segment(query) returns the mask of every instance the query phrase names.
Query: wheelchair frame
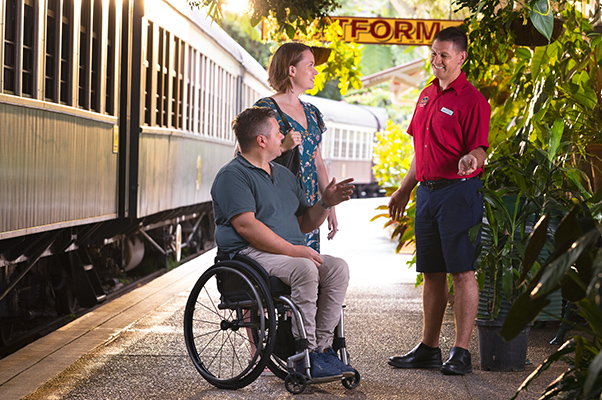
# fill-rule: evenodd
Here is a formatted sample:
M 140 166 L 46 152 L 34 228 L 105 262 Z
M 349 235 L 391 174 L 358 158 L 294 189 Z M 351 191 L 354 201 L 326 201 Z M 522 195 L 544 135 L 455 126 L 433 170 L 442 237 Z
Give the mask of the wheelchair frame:
M 254 381 L 263 371 L 266 366 L 280 379 L 284 379 L 285 387 L 290 393 L 297 394 L 304 391 L 308 383 L 325 382 L 311 377 L 311 365 L 305 330 L 300 310 L 288 296 L 291 289 L 277 278 L 269 276 L 263 267 L 249 257 L 238 255 L 231 259 L 218 254 L 215 264 L 204 272 L 194 286 L 187 301 L 184 317 L 184 333 L 187 349 L 193 363 L 203 378 L 216 387 L 230 390 L 245 387 Z M 288 319 L 292 315 L 301 337 L 295 341 L 295 354 L 288 356 L 286 360 L 280 358 L 273 353 L 276 342 L 277 322 Z M 333 346 L 343 363 L 350 364 L 344 336 L 344 312 L 342 308 L 339 323 L 335 331 Z M 346 388 L 353 389 L 359 385 L 360 374 L 355 370 L 354 376 L 338 378 Z M 297 371 L 294 364 L 302 362 L 305 368 L 303 373 Z

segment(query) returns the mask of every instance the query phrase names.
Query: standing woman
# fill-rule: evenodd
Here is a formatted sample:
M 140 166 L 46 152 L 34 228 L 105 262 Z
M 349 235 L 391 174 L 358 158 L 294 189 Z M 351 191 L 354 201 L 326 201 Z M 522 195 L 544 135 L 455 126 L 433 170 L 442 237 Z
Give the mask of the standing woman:
M 326 129 L 320 112 L 314 105 L 300 100 L 298 96 L 314 87 L 314 79 L 317 74 L 314 56 L 311 48 L 303 44 L 292 42 L 281 45 L 273 55 L 268 68 L 268 80 L 271 87 L 277 92 L 273 96 L 259 99 L 254 106 L 269 107 L 278 111 L 276 103 L 284 114 L 292 129 L 287 133 L 286 125 L 278 112 L 277 117 L 281 131 L 286 136 L 281 146 L 283 152 L 290 150 L 298 145 L 300 160 L 300 167 L 297 176 L 305 192 L 309 204 L 313 206 L 320 198 L 320 194 L 329 183 L 326 168 L 323 161 L 320 148 L 323 133 Z M 336 234 L 338 225 L 334 207 L 329 210 L 328 223 L 329 230 L 328 239 L 332 239 Z M 319 252 L 320 248 L 319 228 L 306 235 L 307 245 Z

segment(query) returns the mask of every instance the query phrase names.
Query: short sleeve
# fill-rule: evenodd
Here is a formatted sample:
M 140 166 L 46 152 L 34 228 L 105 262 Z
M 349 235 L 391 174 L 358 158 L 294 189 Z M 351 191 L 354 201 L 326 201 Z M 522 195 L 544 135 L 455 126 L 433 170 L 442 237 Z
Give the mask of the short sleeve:
M 257 206 L 251 188 L 250 184 L 243 175 L 232 170 L 223 170 L 215 179 L 211 193 L 215 208 L 220 212 L 216 212 L 216 219 L 218 215 L 224 220 L 216 222 L 229 223 L 230 219 L 239 214 L 246 212 L 256 212 Z
M 317 125 L 320 131 L 320 133 L 324 133 L 327 129 L 323 119 L 323 115 L 320 111 L 315 105 L 311 104 L 310 106 L 312 111 L 312 115 L 315 119 Z

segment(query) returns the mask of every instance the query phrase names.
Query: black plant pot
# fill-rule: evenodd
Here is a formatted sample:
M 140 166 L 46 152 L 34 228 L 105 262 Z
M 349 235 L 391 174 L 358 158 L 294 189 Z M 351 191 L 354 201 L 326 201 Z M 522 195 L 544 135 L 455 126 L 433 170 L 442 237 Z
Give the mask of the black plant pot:
M 527 24 L 523 24 L 523 21 L 520 17 L 511 22 L 510 29 L 515 35 L 514 44 L 521 46 L 527 46 L 531 47 L 540 46 L 545 46 L 555 41 L 559 37 L 562 32 L 563 26 L 563 21 L 559 19 L 554 18 L 554 25 L 552 35 L 550 41 L 537 30 L 530 20 L 527 21 Z
M 476 322 L 478 329 L 480 352 L 480 362 L 482 370 L 493 371 L 522 371 L 525 367 L 530 327 L 529 325 L 519 333 L 516 337 L 509 341 L 504 340 L 499 333 L 505 320 L 499 318 L 494 320 L 484 319 L 477 319 Z

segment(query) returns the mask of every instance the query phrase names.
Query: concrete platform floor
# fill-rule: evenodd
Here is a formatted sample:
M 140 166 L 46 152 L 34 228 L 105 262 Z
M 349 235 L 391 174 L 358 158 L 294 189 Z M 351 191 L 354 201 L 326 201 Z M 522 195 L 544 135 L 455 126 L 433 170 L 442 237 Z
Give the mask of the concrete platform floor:
M 378 202 L 386 199 L 353 200 L 338 208 L 341 231 L 335 240 L 323 244 L 323 253 L 343 256 L 350 264 L 352 279 L 347 295 L 346 325 L 347 341 L 353 365 L 362 375 L 361 384 L 354 390 L 347 390 L 338 382 L 309 386 L 303 394 L 294 396 L 286 391 L 282 381 L 272 376 L 262 376 L 245 388 L 234 391 L 216 389 L 205 381 L 194 368 L 185 348 L 182 325 L 184 307 L 189 291 L 202 272 L 212 264 L 213 252 L 198 258 L 130 293 L 105 305 L 10 356 L 0 360 L 0 399 L 247 399 L 424 399 L 510 399 L 521 383 L 556 347 L 548 344 L 556 332 L 556 325 L 530 332 L 528 359 L 533 363 L 520 372 L 490 372 L 480 370 L 477 332 L 472 333 L 471 349 L 474 372 L 461 377 L 442 375 L 438 370 L 397 370 L 386 365 L 389 356 L 404 354 L 420 341 L 422 320 L 421 289 L 413 287 L 414 274 L 403 265 L 410 256 L 393 254 L 394 243 L 389 242 L 379 223 L 366 223 Z M 521 393 L 518 399 L 538 399 L 545 388 L 566 366 L 559 363 L 534 382 L 528 392 Z M 447 312 L 440 343 L 445 359 L 454 339 L 453 313 Z

